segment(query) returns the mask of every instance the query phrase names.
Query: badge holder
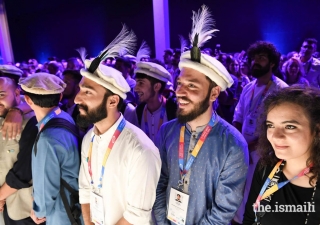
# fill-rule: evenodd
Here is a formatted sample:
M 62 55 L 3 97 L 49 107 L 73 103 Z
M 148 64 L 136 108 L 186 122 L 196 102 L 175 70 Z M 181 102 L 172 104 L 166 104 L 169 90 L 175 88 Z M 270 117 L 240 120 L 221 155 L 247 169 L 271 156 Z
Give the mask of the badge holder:
M 189 199 L 189 195 L 179 190 L 182 185 L 183 187 L 183 183 L 182 180 L 179 180 L 178 185 L 178 189 L 173 188 L 172 187 L 170 191 L 169 202 L 167 217 L 167 219 L 173 222 L 178 225 L 185 225 L 186 221 L 187 212 Z
M 102 196 L 92 191 L 90 195 L 90 206 L 91 218 L 92 222 L 96 224 L 97 225 L 104 225 L 104 211 L 103 200 Z

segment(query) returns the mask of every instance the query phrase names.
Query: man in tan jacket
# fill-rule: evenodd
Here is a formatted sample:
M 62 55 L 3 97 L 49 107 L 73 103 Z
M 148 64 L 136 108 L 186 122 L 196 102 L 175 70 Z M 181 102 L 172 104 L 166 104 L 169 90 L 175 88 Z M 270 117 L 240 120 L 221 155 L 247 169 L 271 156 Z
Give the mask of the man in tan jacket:
M 21 112 L 23 118 L 22 129 L 22 133 L 14 139 L 10 139 L 3 137 L 1 133 L 0 134 L 0 205 L 0 211 L 3 211 L 3 217 L 6 225 L 10 224 L 35 224 L 30 217 L 30 213 L 32 206 L 32 188 L 31 157 L 32 147 L 38 131 L 36 126 L 37 122 L 33 112 L 25 114 L 19 109 L 15 107 L 20 104 L 20 91 L 15 81 L 12 79 L 5 77 L 0 77 L 0 123 L 2 123 L 9 110 L 15 110 Z

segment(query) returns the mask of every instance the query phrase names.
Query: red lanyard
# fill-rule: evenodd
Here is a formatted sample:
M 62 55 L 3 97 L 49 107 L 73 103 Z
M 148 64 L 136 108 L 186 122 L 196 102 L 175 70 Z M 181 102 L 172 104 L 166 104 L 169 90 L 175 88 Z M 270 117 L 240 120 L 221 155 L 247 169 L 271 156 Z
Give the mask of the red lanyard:
M 263 92 L 258 101 L 257 106 L 255 109 L 256 110 L 259 108 L 262 102 L 262 101 L 265 97 L 270 87 L 273 82 L 272 80 L 274 79 L 271 79 L 266 86 Z M 255 82 L 255 85 L 253 87 L 251 92 L 252 92 L 249 105 L 249 113 L 251 113 L 253 111 L 252 106 L 254 95 L 254 91 L 256 84 Z
M 164 117 L 164 115 L 166 111 L 166 99 L 163 97 L 162 96 L 163 102 L 161 110 L 160 118 L 157 131 L 158 131 L 163 123 Z M 146 135 L 151 138 L 150 135 L 148 124 L 147 117 L 147 104 L 144 109 L 144 115 L 145 131 Z
M 190 169 L 201 148 L 213 127 L 214 126 L 215 118 L 215 114 L 213 114 L 208 124 L 205 128 L 200 137 L 189 158 L 185 167 L 184 166 L 184 142 L 185 126 L 182 126 L 180 130 L 179 147 L 179 166 L 180 170 L 181 178 L 178 183 L 180 187 L 183 183 L 182 181 Z
M 102 180 L 104 173 L 106 163 L 110 153 L 114 145 L 114 144 L 120 135 L 124 128 L 126 123 L 125 119 L 123 118 L 119 124 L 110 141 L 107 149 L 102 162 L 101 174 L 99 179 L 100 185 L 99 183 L 98 188 L 102 188 Z M 92 176 L 92 169 L 91 160 L 93 143 L 95 135 L 94 134 L 91 140 L 87 160 L 88 164 L 88 168 L 91 179 L 91 183 L 92 185 L 94 184 Z

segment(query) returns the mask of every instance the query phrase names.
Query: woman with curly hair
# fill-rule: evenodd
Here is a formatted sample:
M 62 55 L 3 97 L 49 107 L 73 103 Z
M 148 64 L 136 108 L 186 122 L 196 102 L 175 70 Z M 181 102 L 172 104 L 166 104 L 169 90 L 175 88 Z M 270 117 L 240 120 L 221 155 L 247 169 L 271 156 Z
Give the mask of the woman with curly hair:
M 286 63 L 286 65 L 284 69 L 286 81 L 286 83 L 290 86 L 294 84 L 298 84 L 308 86 L 310 86 L 308 81 L 305 77 L 304 79 L 304 72 L 303 67 L 300 61 L 296 58 L 290 58 Z
M 288 224 L 292 225 L 311 224 L 319 224 L 320 218 L 320 188 L 317 188 L 317 183 L 320 172 L 320 90 L 308 87 L 293 86 L 279 90 L 269 95 L 264 102 L 265 121 L 262 123 L 259 136 L 258 148 L 261 158 L 255 170 L 243 220 L 244 225 L 260 224 L 267 225 Z

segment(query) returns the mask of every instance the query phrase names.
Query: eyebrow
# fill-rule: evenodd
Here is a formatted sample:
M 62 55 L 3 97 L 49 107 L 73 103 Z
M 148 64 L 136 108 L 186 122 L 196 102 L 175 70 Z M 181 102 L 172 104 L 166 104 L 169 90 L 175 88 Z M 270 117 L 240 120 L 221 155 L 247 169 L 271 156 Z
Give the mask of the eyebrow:
M 82 84 L 84 85 L 79 85 L 80 87 L 89 89 L 95 91 L 95 90 L 92 86 L 88 85 L 86 85 Z
M 294 120 L 290 120 L 281 122 L 283 124 L 289 123 L 294 124 L 300 125 L 300 123 L 298 121 Z M 266 120 L 266 123 L 273 123 L 273 122 Z
M 190 82 L 200 84 L 201 82 L 197 79 L 186 79 L 187 82 Z M 180 77 L 179 79 L 178 77 L 177 81 L 181 81 Z

